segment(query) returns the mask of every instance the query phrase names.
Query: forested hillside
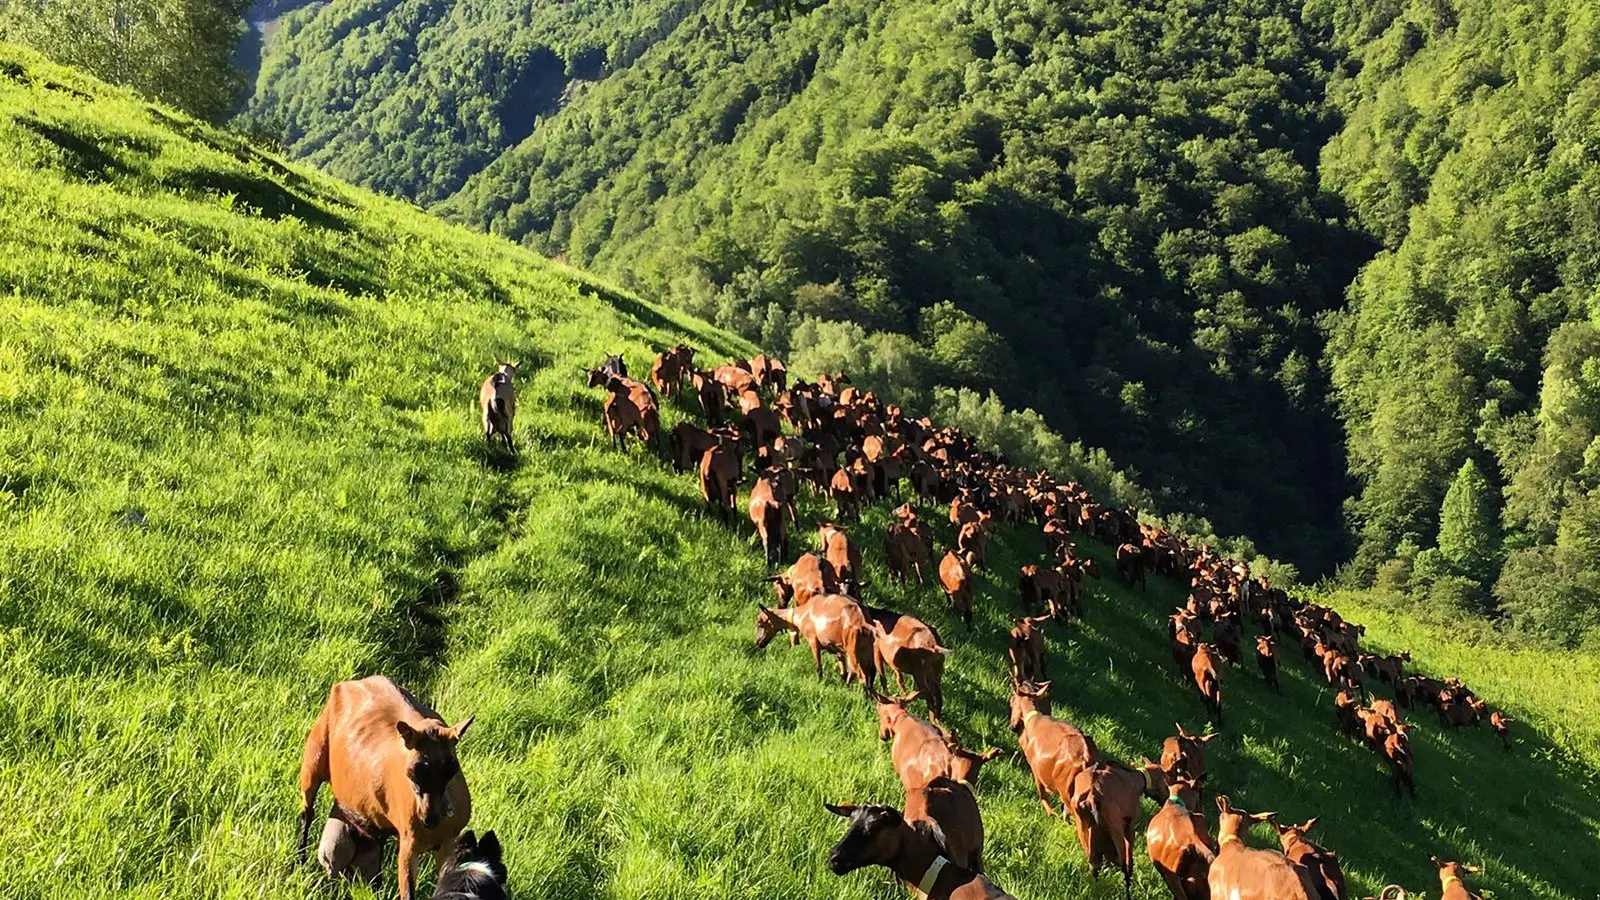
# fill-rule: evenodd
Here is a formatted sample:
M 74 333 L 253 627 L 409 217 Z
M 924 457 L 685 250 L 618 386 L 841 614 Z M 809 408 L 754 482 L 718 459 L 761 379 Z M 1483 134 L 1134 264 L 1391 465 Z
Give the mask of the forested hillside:
M 683 0 L 581 0 L 569 3 L 467 3 L 412 0 L 335 0 L 292 11 L 282 18 L 263 60 L 246 116 L 281 132 L 287 150 L 342 178 L 428 203 L 443 198 L 503 151 L 527 137 L 540 117 L 555 112 L 566 96 L 647 47 L 658 29 L 668 28 L 682 12 Z M 261 14 L 277 13 L 294 4 L 261 4 Z
M 1579 0 L 1518 4 L 1480 0 L 1350 3 L 1317 11 L 1334 23 L 1357 76 L 1336 81 L 1329 94 L 1349 118 L 1322 156 L 1325 184 L 1348 198 L 1359 221 L 1385 248 L 1350 287 L 1349 308 L 1334 320 L 1329 356 L 1352 466 L 1364 487 L 1354 508 L 1360 546 L 1355 568 L 1450 608 L 1499 609 L 1530 630 L 1564 641 L 1595 624 L 1600 599 L 1600 240 L 1600 9 Z
M 1322 570 L 1341 558 L 1339 504 L 1345 492 L 1337 427 L 1327 410 L 1314 317 L 1337 304 L 1364 246 L 1341 225 L 1341 204 L 1317 192 L 1316 155 L 1334 125 L 1321 106 L 1331 58 L 1289 4 L 1268 0 L 1222 3 L 892 3 L 844 0 L 782 23 L 730 1 L 700 4 L 626 66 L 609 53 L 606 77 L 535 128 L 442 207 L 453 215 L 596 268 L 808 363 L 857 360 L 914 407 L 939 383 L 999 392 L 1011 405 L 1037 407 L 1059 431 L 1101 447 L 1158 487 L 1163 504 L 1209 515 L 1222 531 L 1263 533 L 1265 548 Z M 364 3 L 341 2 L 321 10 L 269 53 L 257 108 L 289 110 L 321 105 L 323 67 L 298 65 L 321 39 L 325 55 L 347 55 L 402 24 L 398 13 L 346 40 L 332 40 Z M 298 151 L 372 185 L 398 186 L 370 172 L 434 139 L 397 111 L 381 78 L 335 80 L 333 91 L 386 107 L 352 126 L 370 150 L 350 156 L 289 129 Z M 1230 484 L 1239 470 L 1253 473 L 1249 492 Z M 425 201 L 453 184 L 409 189 Z M 325 119 L 328 132 L 348 130 L 343 114 Z M 424 165 L 405 169 L 402 178 L 433 177 Z
M 1137 472 L 1159 506 L 1199 513 L 1318 574 L 1348 560 L 1347 578 L 1422 600 L 1440 613 L 1485 612 L 1528 634 L 1567 643 L 1595 625 L 1600 604 L 1600 262 L 1600 177 L 1596 157 L 1600 15 L 1582 2 L 1271 0 L 896 3 L 838 0 L 784 19 L 734 0 L 636 5 L 340 1 L 299 11 L 269 51 L 251 114 L 287 123 L 291 150 L 352 179 L 431 203 L 446 214 L 588 266 L 793 357 L 803 369 L 847 368 L 914 408 L 930 408 L 939 385 L 992 392 Z

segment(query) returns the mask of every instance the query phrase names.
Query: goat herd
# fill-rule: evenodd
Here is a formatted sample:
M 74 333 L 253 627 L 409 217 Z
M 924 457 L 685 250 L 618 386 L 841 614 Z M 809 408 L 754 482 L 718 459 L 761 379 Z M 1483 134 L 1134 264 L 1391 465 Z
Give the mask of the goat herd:
M 944 727 L 942 679 L 949 647 L 919 618 L 862 603 L 862 554 L 847 525 L 859 523 L 862 506 L 891 497 L 898 499 L 882 543 L 889 576 L 901 583 L 935 577 L 955 614 L 972 629 L 975 572 L 987 569 L 987 541 L 997 522 L 1039 524 L 1051 553 L 1047 561 L 1021 568 L 1018 587 L 1025 613 L 1009 632 L 1010 722 L 1047 815 L 1056 797 L 1072 819 L 1093 874 L 1113 865 L 1131 897 L 1134 838 L 1146 796 L 1160 806 L 1145 828 L 1147 854 L 1177 900 L 1346 900 L 1346 886 L 1336 855 L 1307 839 L 1316 817 L 1300 825 L 1278 825 L 1272 813 L 1245 813 L 1220 795 L 1215 839 L 1200 804 L 1207 773 L 1204 747 L 1216 735 L 1179 732 L 1165 741 L 1159 761 L 1127 766 L 1101 753 L 1091 736 L 1051 713 L 1051 682 L 1046 679 L 1046 624 L 1085 617 L 1086 578 L 1100 579 L 1094 558 L 1077 550 L 1077 534 L 1114 546 L 1118 578 L 1142 587 L 1152 574 L 1188 583 L 1190 596 L 1168 621 L 1173 662 L 1220 723 L 1223 671 L 1241 664 L 1246 619 L 1257 624 L 1256 659 L 1264 681 L 1277 690 L 1278 638 L 1293 640 L 1333 688 L 1337 721 L 1384 757 L 1397 790 L 1416 791 L 1403 707 L 1432 703 L 1443 726 L 1478 725 L 1487 709 L 1460 681 L 1405 673 L 1409 655 L 1379 657 L 1360 650 L 1363 629 L 1322 605 L 1297 600 L 1242 565 L 1124 510 L 1100 504 L 1080 485 L 1012 465 L 955 429 L 911 417 L 840 375 L 790 385 L 782 362 L 762 355 L 707 370 L 695 367 L 694 350 L 680 343 L 658 355 L 647 383 L 632 379 L 620 354 L 585 372 L 586 386 L 604 388 L 603 425 L 619 451 L 633 438 L 669 456 L 676 472 L 697 471 L 703 497 L 716 517 L 735 525 L 736 490 L 751 475 L 746 510 L 771 565 L 786 560 L 802 488 L 831 500 L 837 521 L 818 524 L 818 552 L 802 554 L 772 581 L 777 603 L 755 610 L 755 646 L 763 649 L 782 633 L 808 646 L 819 678 L 825 653 L 837 658 L 838 674 L 867 693 L 906 795 L 902 806 L 825 804 L 849 824 L 827 863 L 836 874 L 882 865 L 926 898 L 1009 898 L 983 874 L 984 827 L 975 792 L 979 768 L 1001 752 L 967 749 Z M 300 857 L 305 859 L 319 786 L 329 782 L 334 798 L 317 856 L 330 875 L 376 881 L 386 838 L 397 837 L 399 895 L 411 900 L 419 855 L 432 851 L 442 867 L 436 898 L 495 900 L 506 895 L 498 839 L 465 831 L 471 804 L 455 748 L 472 720 L 451 726 L 387 678 L 337 683 L 308 738 L 301 768 Z M 500 363 L 479 390 L 483 435 L 514 455 L 515 365 Z M 664 435 L 659 403 L 679 395 L 700 407 L 705 428 L 686 421 Z M 948 509 L 952 543 L 934 568 L 934 528 L 917 513 L 918 502 Z M 1476 869 L 1435 858 L 1443 900 L 1473 899 L 1462 878 Z M 1246 847 L 1243 831 L 1263 820 L 1277 828 L 1283 852 Z M 1362 702 L 1373 679 L 1392 685 L 1396 699 Z M 1511 720 L 1496 710 L 1487 718 L 1509 752 Z M 891 673 L 901 694 L 883 694 Z M 920 700 L 930 720 L 911 713 Z M 1384 898 L 1405 897 L 1391 885 Z

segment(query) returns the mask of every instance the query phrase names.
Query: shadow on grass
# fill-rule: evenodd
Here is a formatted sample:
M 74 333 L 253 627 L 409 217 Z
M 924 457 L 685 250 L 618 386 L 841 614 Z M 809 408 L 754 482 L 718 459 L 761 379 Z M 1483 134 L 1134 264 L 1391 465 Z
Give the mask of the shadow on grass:
M 132 170 L 117 157 L 107 152 L 94 138 L 75 132 L 64 126 L 25 116 L 16 116 L 15 120 L 20 127 L 53 145 L 62 152 L 65 169 L 74 176 L 89 181 L 106 180 L 130 174 Z

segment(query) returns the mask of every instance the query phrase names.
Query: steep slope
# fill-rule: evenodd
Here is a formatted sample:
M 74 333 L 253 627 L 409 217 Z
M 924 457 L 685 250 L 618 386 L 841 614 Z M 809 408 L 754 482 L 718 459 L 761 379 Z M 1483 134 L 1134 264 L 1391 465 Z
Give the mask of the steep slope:
M 1164 505 L 1207 516 L 1224 532 L 1262 534 L 1268 551 L 1320 573 L 1344 558 L 1339 504 L 1345 492 L 1338 430 L 1326 412 L 1316 315 L 1333 306 L 1367 248 L 1341 227 L 1341 206 L 1316 190 L 1316 153 L 1334 127 L 1321 102 L 1332 59 L 1321 35 L 1300 24 L 1297 4 L 1280 0 L 1138 3 L 836 0 L 787 22 L 748 10 L 742 0 L 708 0 L 669 16 L 635 60 L 609 62 L 605 78 L 535 125 L 527 139 L 499 155 L 441 207 L 452 216 L 571 260 L 779 350 L 818 343 L 818 332 L 874 348 L 873 367 L 904 390 L 897 400 L 923 408 L 936 384 L 998 391 L 1012 407 L 1034 407 L 1067 437 L 1105 448 L 1157 490 Z M 436 119 L 398 114 L 389 86 L 397 79 L 450 78 L 474 85 L 498 59 L 395 13 L 344 32 L 355 3 L 330 5 L 270 56 L 258 108 L 289 110 L 296 152 L 355 178 L 427 200 L 439 197 L 432 164 L 405 165 L 402 183 L 372 175 L 435 141 Z M 546 40 L 502 16 L 494 42 Z M 425 65 L 405 48 L 439 33 L 438 62 Z M 391 62 L 369 84 L 362 61 L 397 46 Z M 614 13 L 585 12 L 586 27 L 620 27 Z M 1231 474 L 1253 471 L 1252 490 L 1233 490 Z M 842 320 L 867 329 L 859 335 L 815 324 Z
M 686 337 L 712 358 L 751 352 L 739 340 L 502 242 L 446 227 L 408 208 L 282 163 L 225 135 L 8 47 L 0 51 L 0 479 L 0 772 L 8 897 L 307 897 L 323 891 L 309 869 L 289 866 L 299 745 L 332 680 L 381 670 L 403 679 L 449 714 L 479 717 L 461 752 L 475 796 L 474 826 L 503 834 L 517 897 L 895 897 L 904 893 L 867 875 L 835 880 L 822 865 L 838 830 L 822 799 L 897 799 L 898 788 L 860 692 L 815 680 L 803 650 L 749 648 L 753 602 L 769 595 L 758 550 L 705 515 L 691 482 L 643 453 L 616 454 L 600 437 L 598 398 L 578 386 L 576 367 L 611 349 L 642 361 L 646 348 Z M 1297 819 L 1320 812 L 1322 835 L 1363 890 L 1390 880 L 1431 889 L 1430 851 L 1485 864 L 1484 886 L 1502 896 L 1579 899 L 1600 889 L 1587 862 L 1598 829 L 1595 661 L 1577 655 L 1541 662 L 1466 651 L 1442 637 L 1374 617 L 1368 637 L 1376 647 L 1407 640 L 1421 664 L 1459 673 L 1521 718 L 1523 745 L 1508 758 L 1483 734 L 1418 727 L 1419 800 L 1391 801 L 1372 755 L 1336 739 L 1321 687 L 1290 663 L 1281 700 L 1246 672 L 1228 673 L 1229 721 L 1212 754 L 1213 788 Z M 1165 671 L 1161 615 L 1180 598 L 1171 584 L 1130 592 L 1108 581 L 1095 585 L 1086 625 L 1049 634 L 1060 709 L 1123 760 L 1154 751 L 1173 720 L 1199 722 L 1199 702 Z M 1002 636 L 1015 600 L 1012 573 L 1043 550 L 1027 532 L 1001 534 L 970 636 L 949 620 L 934 589 L 893 588 L 876 555 L 880 509 L 862 526 L 874 599 L 924 615 L 957 647 L 947 678 L 951 722 L 964 737 L 1006 749 Z M 994 877 L 1021 897 L 1121 896 L 1111 880 L 1092 885 L 1071 831 L 1040 812 L 1021 761 L 1003 758 L 986 769 L 980 787 Z M 521 462 L 511 467 L 483 452 L 470 406 L 476 383 L 495 357 L 522 361 Z M 1135 895 L 1154 900 L 1165 890 L 1141 863 Z

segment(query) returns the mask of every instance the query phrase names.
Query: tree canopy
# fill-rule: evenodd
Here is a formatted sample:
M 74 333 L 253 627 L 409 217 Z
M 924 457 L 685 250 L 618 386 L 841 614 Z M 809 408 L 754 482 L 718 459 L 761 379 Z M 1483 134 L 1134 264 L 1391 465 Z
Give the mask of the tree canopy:
M 251 0 L 74 0 L 65 3 L 42 0 L 0 0 L 0 40 L 27 44 L 65 64 L 77 67 L 105 80 L 130 87 L 201 118 L 218 119 L 231 112 L 244 89 L 243 75 L 233 64 L 234 52 L 247 30 L 243 15 Z

